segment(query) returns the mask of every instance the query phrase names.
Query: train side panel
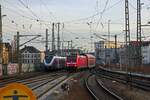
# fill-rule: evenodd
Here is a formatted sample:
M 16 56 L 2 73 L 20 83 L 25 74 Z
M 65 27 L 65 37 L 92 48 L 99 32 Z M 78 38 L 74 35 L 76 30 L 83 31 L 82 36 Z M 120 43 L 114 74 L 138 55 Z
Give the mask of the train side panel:
M 51 59 L 44 59 L 44 62 L 45 70 L 49 71 L 47 70 L 57 70 L 61 69 L 65 67 L 66 59 L 66 57 L 53 56 Z
M 78 69 L 91 68 L 95 67 L 95 63 L 96 61 L 95 56 L 94 56 L 90 54 L 83 54 L 83 55 L 69 56 L 67 57 L 66 64 L 66 68 L 74 69 Z
M 87 68 L 87 60 L 86 56 L 82 55 L 78 55 L 77 58 L 77 69 L 86 68 Z
M 86 54 L 87 60 L 87 64 L 88 68 L 92 68 L 95 67 L 96 60 L 95 56 L 94 56 L 90 54 Z
M 57 70 L 57 69 L 61 69 L 65 67 L 66 58 L 64 57 L 55 57 L 53 63 L 52 61 L 52 65 L 51 68 Z

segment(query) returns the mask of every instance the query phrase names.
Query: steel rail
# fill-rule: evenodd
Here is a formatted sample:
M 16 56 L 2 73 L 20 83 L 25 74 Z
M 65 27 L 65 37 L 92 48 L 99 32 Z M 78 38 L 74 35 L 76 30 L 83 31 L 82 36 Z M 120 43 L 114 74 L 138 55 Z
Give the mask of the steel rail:
M 85 79 L 85 83 L 86 87 L 90 93 L 91 93 L 95 100 L 99 100 L 99 99 L 90 88 L 88 85 L 88 78 L 93 74 L 90 75 Z
M 145 81 L 141 80 L 141 79 L 140 75 L 138 78 L 138 76 L 134 77 L 136 76 L 132 77 L 131 73 L 129 77 L 129 74 L 120 74 L 116 72 L 111 73 L 113 72 L 102 70 L 104 71 L 99 72 L 98 70 L 96 74 L 102 76 L 100 77 L 104 77 L 112 80 L 112 79 L 122 83 L 124 84 L 128 83 L 137 88 L 139 88 L 143 90 L 149 91 L 150 89 L 150 82 L 149 81 Z
M 114 98 L 112 99 L 119 100 L 124 100 L 122 98 L 113 92 L 109 90 L 104 86 L 97 81 L 96 77 L 95 76 L 95 80 L 99 87 L 103 89 L 102 90 L 106 92 L 107 93 L 109 93 L 106 95 L 110 95 Z M 93 98 L 97 100 L 102 100 L 97 96 L 96 96 L 94 92 L 89 85 L 88 81 L 91 76 L 92 78 L 93 74 L 91 74 L 85 79 L 85 83 L 86 87 L 90 93 L 93 97 Z
M 96 82 L 105 90 L 118 100 L 123 100 L 123 98 L 122 98 L 113 92 L 111 91 L 100 82 L 99 82 L 97 78 L 96 77 Z
M 30 83 L 31 81 L 32 83 L 37 81 L 45 77 L 54 75 L 56 74 L 50 74 L 52 73 L 48 74 L 44 74 L 40 76 L 30 77 L 32 78 L 27 78 L 23 79 L 23 80 L 19 78 L 20 79 L 14 79 L 9 81 L 3 82 L 0 83 L 0 87 L 2 87 L 8 84 L 15 82 L 26 84 Z
M 44 84 L 42 85 L 47 85 L 49 83 L 55 81 L 59 81 L 55 83 L 57 84 L 52 85 L 51 87 L 47 89 L 43 92 L 38 95 L 37 98 L 38 99 L 42 98 L 42 96 L 43 96 L 51 90 L 58 86 L 59 85 L 63 83 L 69 79 L 71 79 L 69 78 L 73 75 L 66 75 L 62 76 L 58 78 Z M 65 78 L 61 79 L 59 79 L 63 77 L 66 76 Z M 42 86 L 41 84 L 40 88 Z M 37 90 L 37 87 L 36 88 Z

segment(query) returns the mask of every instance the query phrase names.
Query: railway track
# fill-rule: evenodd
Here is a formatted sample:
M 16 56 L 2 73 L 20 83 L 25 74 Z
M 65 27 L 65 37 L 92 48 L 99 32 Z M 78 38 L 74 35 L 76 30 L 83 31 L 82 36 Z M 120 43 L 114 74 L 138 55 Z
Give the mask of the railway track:
M 4 78 L 0 78 L 0 88 L 2 84 L 8 84 L 13 82 L 22 81 L 28 79 L 39 77 L 42 77 L 43 75 L 52 74 L 61 73 L 59 74 L 63 73 L 67 73 L 63 71 L 60 71 L 56 72 L 49 72 L 51 73 L 47 72 L 40 72 L 30 73 L 26 73 L 19 75 L 12 76 Z
M 34 73 L 32 74 L 23 76 L 23 75 L 18 76 L 14 77 L 10 77 L 5 79 L 0 79 L 0 88 L 8 84 L 15 82 L 21 81 L 22 79 L 22 81 L 25 80 L 29 79 L 30 77 L 30 79 L 33 78 L 41 76 L 48 74 L 48 73 L 39 72 L 35 74 Z
M 31 72 L 27 72 L 29 73 L 25 73 L 18 75 L 17 74 L 12 76 L 10 75 L 11 76 L 0 77 L 0 81 L 3 82 L 12 80 L 18 78 L 16 79 L 21 79 L 25 78 L 34 77 L 39 75 L 43 75 L 47 73 L 43 72 L 37 72 L 33 73 Z
M 101 77 L 103 77 L 109 79 L 114 80 L 121 83 L 126 84 L 128 84 L 132 86 L 146 91 L 150 91 L 150 80 L 149 82 L 150 79 L 148 78 L 143 79 L 139 76 L 131 76 L 133 75 L 129 73 L 129 74 L 114 72 L 102 70 L 99 70 L 98 72 L 97 70 L 95 74 Z
M 38 100 L 50 100 L 48 99 L 44 99 L 53 92 L 55 88 L 56 88 L 68 80 L 73 74 L 63 73 L 59 73 L 55 72 L 57 73 L 51 73 L 44 75 L 33 77 L 27 79 L 21 80 L 17 80 L 9 81 L 9 79 L 7 83 L 7 81 L 0 83 L 0 87 L 2 87 L 6 85 L 7 84 L 15 82 L 24 84 L 25 85 L 32 89 L 32 90 L 36 96 Z
M 63 74 L 61 73 L 45 73 L 47 74 L 43 74 L 39 76 L 38 74 L 38 76 L 34 76 L 30 77 L 29 76 L 24 79 L 22 78 L 14 78 L 7 80 L 1 82 L 0 84 L 0 88 L 8 84 L 16 82 L 18 83 L 22 83 L 26 85 L 26 84 L 38 82 L 38 81 L 46 79 L 47 77 L 56 76 L 60 74 L 61 75 Z
M 104 86 L 103 85 L 101 81 L 99 80 L 96 79 L 98 78 L 94 77 L 96 76 L 92 74 L 90 75 L 85 79 L 85 83 L 87 88 L 94 98 L 94 99 L 99 100 L 124 100 L 122 98 L 118 96 L 114 93 L 110 91 Z
M 50 94 L 54 92 L 54 90 L 69 79 L 70 78 L 66 76 L 62 76 L 58 78 L 46 83 L 47 84 L 45 84 L 41 86 L 39 87 L 41 88 L 33 89 L 34 93 L 38 94 L 37 95 L 37 99 L 40 100 L 49 100 L 50 98 L 49 99 Z

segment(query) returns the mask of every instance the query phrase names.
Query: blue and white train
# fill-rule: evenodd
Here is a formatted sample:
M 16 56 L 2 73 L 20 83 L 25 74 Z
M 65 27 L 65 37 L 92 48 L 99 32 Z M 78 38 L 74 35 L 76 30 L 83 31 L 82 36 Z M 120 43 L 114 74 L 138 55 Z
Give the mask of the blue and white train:
M 45 58 L 43 62 L 44 64 L 45 70 L 49 71 L 50 70 L 56 70 L 63 69 L 65 67 L 66 57 L 64 57 L 52 54 L 49 54 L 45 55 Z

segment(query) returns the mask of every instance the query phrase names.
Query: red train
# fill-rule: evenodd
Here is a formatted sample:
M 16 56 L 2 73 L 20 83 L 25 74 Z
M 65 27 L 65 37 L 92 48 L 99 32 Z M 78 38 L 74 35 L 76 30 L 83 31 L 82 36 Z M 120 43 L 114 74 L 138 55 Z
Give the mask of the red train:
M 91 68 L 95 67 L 96 60 L 95 56 L 94 56 L 90 54 L 84 54 L 78 55 L 79 54 L 75 55 L 67 56 L 66 61 L 66 68 L 69 69 L 78 69 L 87 68 Z

